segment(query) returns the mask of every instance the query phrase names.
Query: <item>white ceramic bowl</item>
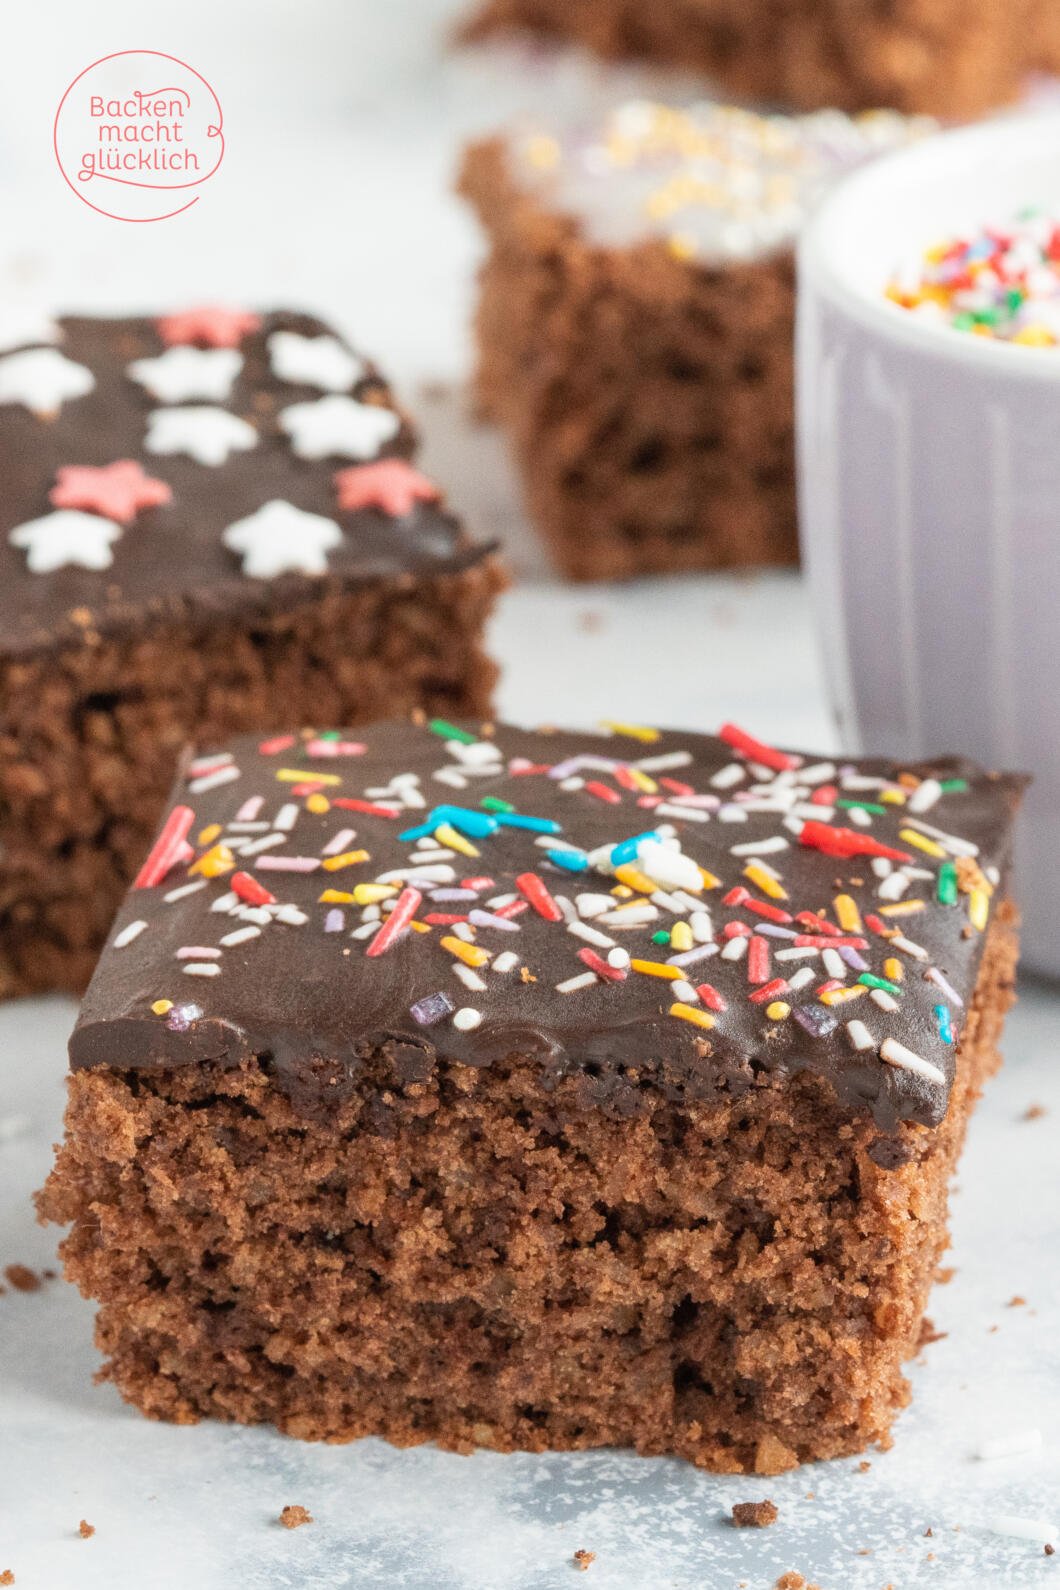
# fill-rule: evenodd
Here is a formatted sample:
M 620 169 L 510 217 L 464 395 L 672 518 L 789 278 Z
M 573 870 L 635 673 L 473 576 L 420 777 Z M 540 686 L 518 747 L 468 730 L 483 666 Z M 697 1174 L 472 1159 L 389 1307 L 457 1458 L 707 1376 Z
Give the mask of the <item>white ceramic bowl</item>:
M 991 766 L 1030 770 L 1035 776 L 1018 839 L 1018 887 L 1025 918 L 1025 964 L 1060 976 L 1060 351 L 991 342 L 922 320 L 884 299 L 886 281 L 918 248 L 1038 204 L 1060 218 L 1060 116 L 1051 114 L 999 121 L 935 137 L 854 173 L 826 201 L 804 234 L 800 250 L 797 367 L 801 537 L 825 653 L 828 681 L 845 744 L 902 758 L 959 750 Z

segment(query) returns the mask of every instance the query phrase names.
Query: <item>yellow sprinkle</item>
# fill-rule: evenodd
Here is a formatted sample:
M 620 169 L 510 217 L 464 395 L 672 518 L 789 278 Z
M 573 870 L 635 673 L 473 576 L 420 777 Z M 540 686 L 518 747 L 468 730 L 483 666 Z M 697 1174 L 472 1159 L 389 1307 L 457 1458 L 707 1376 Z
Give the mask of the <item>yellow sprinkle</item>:
M 632 767 L 627 767 L 627 772 L 630 779 L 641 792 L 647 794 L 654 794 L 658 792 L 658 786 L 656 782 L 640 769 Z
M 612 895 L 621 900 L 629 900 L 633 893 L 629 887 L 623 884 L 620 884 L 613 887 L 611 891 Z
M 353 891 L 353 902 L 358 905 L 366 905 L 380 902 L 397 892 L 396 886 L 373 883 L 362 883 L 356 885 Z
M 369 852 L 362 850 L 349 851 L 323 860 L 322 864 L 324 869 L 330 871 L 336 871 L 348 866 L 370 860 Z
M 637 959 L 631 959 L 630 964 L 631 969 L 642 974 L 673 980 L 679 980 L 685 975 L 682 968 L 652 961 Z
M 926 854 L 935 858 L 945 859 L 947 853 L 941 846 L 915 830 L 907 828 L 899 831 L 899 837 L 902 841 L 919 849 Z
M 708 870 L 700 866 L 699 871 L 703 882 L 703 886 L 708 889 L 719 887 L 721 882 L 717 877 Z
M 901 917 L 916 914 L 926 909 L 926 902 L 921 899 L 910 899 L 880 907 L 879 914 L 886 917 Z
M 559 162 L 561 151 L 558 143 L 554 138 L 544 135 L 536 135 L 527 139 L 525 146 L 525 155 L 530 164 L 540 170 L 553 169 Z
M 683 1003 L 674 1003 L 669 1008 L 669 1015 L 684 1020 L 705 1029 L 710 1029 L 715 1025 L 714 1017 L 705 1011 Z
M 481 947 L 468 943 L 454 935 L 446 935 L 440 941 L 441 946 L 467 965 L 473 968 L 477 968 L 489 962 L 491 958 L 491 952 Z
M 784 1020 L 790 1015 L 790 1005 L 784 1001 L 780 1000 L 776 1000 L 767 1005 L 765 1013 L 768 1018 L 775 1021 Z
M 744 875 L 763 893 L 775 900 L 787 900 L 790 896 L 780 883 L 761 867 L 752 863 L 745 866 Z
M 883 971 L 884 977 L 893 982 L 900 982 L 904 976 L 904 970 L 903 963 L 895 957 L 888 957 L 884 963 Z
M 881 803 L 887 804 L 902 805 L 906 804 L 906 797 L 903 791 L 895 789 L 888 789 L 881 792 L 879 798 Z
M 435 837 L 439 843 L 464 855 L 473 858 L 479 857 L 480 851 L 464 836 L 457 831 L 451 824 L 443 823 L 435 830 Z
M 197 843 L 201 846 L 209 846 L 218 838 L 222 831 L 222 825 L 214 823 L 203 828 L 199 833 Z
M 615 868 L 615 876 L 624 884 L 635 890 L 649 894 L 653 893 L 657 890 L 658 885 L 632 864 L 624 864 Z
M 824 992 L 818 996 L 821 1001 L 829 1006 L 846 1003 L 861 997 L 868 991 L 865 985 L 856 984 L 843 988 Z
M 972 925 L 978 931 L 982 932 L 986 927 L 989 913 L 989 897 L 985 890 L 976 887 L 969 893 L 969 919 Z
M 656 742 L 660 737 L 660 731 L 656 728 L 626 723 L 604 720 L 600 726 L 613 733 L 626 736 L 648 744 Z
M 432 929 L 430 925 L 414 918 L 409 924 L 410 928 L 414 931 L 421 933 L 431 933 Z
M 166 999 L 159 999 L 152 1003 L 151 1008 L 153 1013 L 160 1016 L 169 1012 L 173 1007 L 173 1001 Z
M 342 780 L 338 775 L 311 771 L 288 769 L 278 769 L 275 775 L 276 779 L 282 782 L 295 783 L 303 782 L 333 786 L 341 784 Z
M 683 920 L 677 920 L 672 928 L 670 938 L 670 946 L 675 951 L 682 952 L 692 949 L 694 941 L 692 931 L 688 922 Z
M 313 814 L 324 814 L 331 809 L 330 801 L 321 793 L 314 793 L 306 798 L 306 809 Z
M 1023 327 L 1018 333 L 1011 338 L 1012 342 L 1025 346 L 1046 347 L 1055 345 L 1056 339 L 1048 327 L 1035 323 Z
M 232 869 L 235 865 L 235 859 L 228 847 L 218 844 L 205 853 L 188 869 L 191 874 L 198 873 L 207 878 L 216 877 Z
M 353 904 L 358 903 L 354 893 L 328 888 L 318 898 L 318 903 L 337 904 Z
M 836 896 L 833 903 L 838 923 L 844 932 L 858 934 L 862 933 L 862 924 L 857 904 L 852 897 L 846 894 L 841 894 Z

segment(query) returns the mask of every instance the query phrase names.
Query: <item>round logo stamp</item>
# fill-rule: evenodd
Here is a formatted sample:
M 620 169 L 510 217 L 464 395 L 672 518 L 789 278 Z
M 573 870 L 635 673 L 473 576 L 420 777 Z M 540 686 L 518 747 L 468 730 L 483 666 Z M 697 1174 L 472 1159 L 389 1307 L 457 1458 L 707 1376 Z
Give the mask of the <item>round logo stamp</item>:
M 137 50 L 112 53 L 90 64 L 69 84 L 56 112 L 53 133 L 54 152 L 63 177 L 73 193 L 92 209 L 111 218 L 133 222 L 157 221 L 181 214 L 198 202 L 202 187 L 218 170 L 224 155 L 223 117 L 219 101 L 208 80 L 186 63 L 164 52 Z

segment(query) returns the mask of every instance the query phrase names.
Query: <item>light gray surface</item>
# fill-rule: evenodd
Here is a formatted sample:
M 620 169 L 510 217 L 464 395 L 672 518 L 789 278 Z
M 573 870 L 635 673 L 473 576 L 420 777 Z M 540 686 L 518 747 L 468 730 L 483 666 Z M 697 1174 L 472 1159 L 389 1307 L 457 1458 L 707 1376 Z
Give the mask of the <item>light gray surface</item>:
M 373 1441 L 346 1448 L 306 1447 L 263 1431 L 152 1426 L 92 1382 L 91 1309 L 62 1282 L 0 1297 L 0 1569 L 13 1568 L 19 1590 L 537 1590 L 584 1583 L 587 1590 L 764 1590 L 793 1567 L 828 1590 L 1015 1590 L 1053 1582 L 1058 1560 L 985 1527 L 1002 1514 L 1050 1518 L 1060 1515 L 1060 1348 L 1055 1132 L 1060 1113 L 1057 997 L 1031 993 L 1009 1025 L 1008 1062 L 975 1123 L 955 1207 L 955 1278 L 931 1303 L 939 1328 L 950 1332 L 913 1371 L 917 1399 L 898 1426 L 896 1447 L 862 1475 L 850 1460 L 767 1481 L 719 1480 L 679 1464 L 605 1453 L 553 1458 L 392 1451 Z M 453 0 L 262 0 L 257 6 L 186 0 L 160 40 L 145 37 L 139 0 L 63 1 L 27 10 L 5 52 L 0 110 L 0 290 L 32 289 L 55 304 L 118 308 L 216 297 L 253 302 L 292 298 L 334 314 L 393 367 L 428 425 L 428 463 L 479 523 L 502 529 L 520 570 L 540 576 L 543 559 L 526 533 L 500 447 L 467 425 L 451 385 L 464 369 L 475 233 L 444 187 L 462 129 L 488 125 L 504 105 L 541 92 L 542 70 L 532 64 L 513 80 L 499 64 L 437 63 L 431 29 L 453 11 Z M 655 582 L 612 592 L 530 583 L 504 599 L 492 640 L 507 669 L 499 703 L 512 718 L 591 722 L 608 715 L 709 727 L 730 716 L 765 736 L 825 749 L 833 745 L 806 598 L 794 575 L 765 578 Z M 214 80 L 225 108 L 230 155 L 218 183 L 187 222 L 132 229 L 94 217 L 68 194 L 50 163 L 50 110 L 68 80 L 99 53 L 147 43 L 182 54 Z M 59 1125 L 68 1003 L 43 1001 L 0 1007 L 0 1263 L 53 1264 L 55 1234 L 35 1227 L 28 1197 L 44 1176 Z M 971 1457 L 981 1439 L 1035 1427 L 1047 1438 L 1040 1455 L 985 1464 Z M 721 1521 L 733 1501 L 768 1495 L 782 1508 L 772 1531 L 737 1534 Z M 273 1522 L 284 1503 L 308 1505 L 318 1522 L 289 1535 Z M 570 1564 L 577 1547 L 598 1553 L 583 1580 Z M 1033 1100 L 1052 1110 L 1037 1122 L 1020 1119 Z M 445 384 L 429 402 L 416 397 L 423 381 Z M 98 1527 L 93 1540 L 76 1538 L 81 1516 Z

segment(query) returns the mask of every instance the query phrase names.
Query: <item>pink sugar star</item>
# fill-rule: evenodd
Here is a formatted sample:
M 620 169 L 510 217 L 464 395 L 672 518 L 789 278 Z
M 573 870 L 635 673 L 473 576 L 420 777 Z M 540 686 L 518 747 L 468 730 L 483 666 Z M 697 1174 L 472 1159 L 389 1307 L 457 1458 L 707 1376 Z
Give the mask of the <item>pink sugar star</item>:
M 131 460 L 120 460 L 105 466 L 63 466 L 57 472 L 56 483 L 49 492 L 49 499 L 55 507 L 95 512 L 124 525 L 130 524 L 141 509 L 169 504 L 173 493 L 166 482 L 148 476 L 139 463 Z
M 333 476 L 340 509 L 353 510 L 376 507 L 394 518 L 408 514 L 417 502 L 437 502 L 441 496 L 439 488 L 428 478 L 400 458 L 387 458 L 369 464 L 350 467 L 339 471 Z
M 251 312 L 219 306 L 201 306 L 161 317 L 155 323 L 163 342 L 169 345 L 198 345 L 217 348 L 237 348 L 245 336 L 259 329 L 261 325 L 261 317 Z

